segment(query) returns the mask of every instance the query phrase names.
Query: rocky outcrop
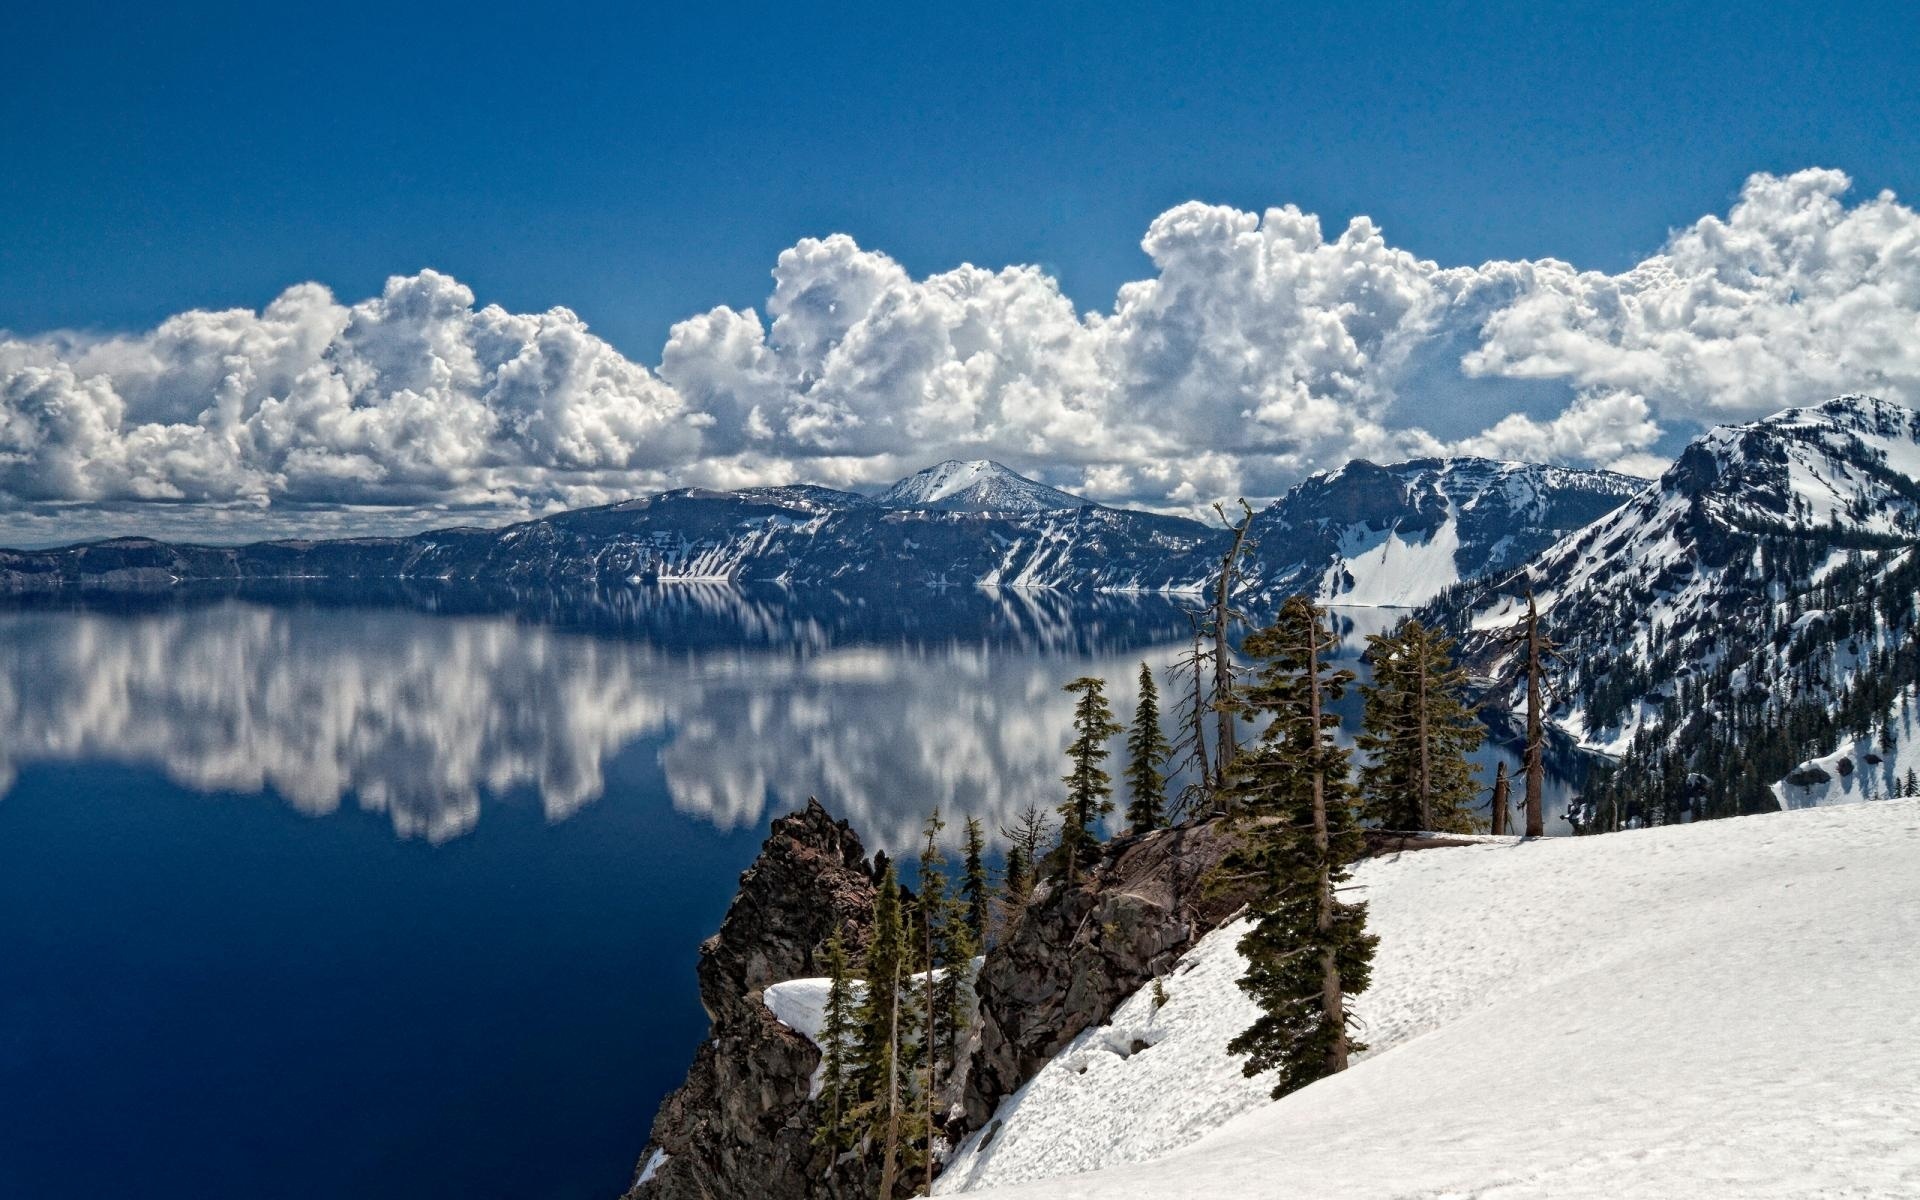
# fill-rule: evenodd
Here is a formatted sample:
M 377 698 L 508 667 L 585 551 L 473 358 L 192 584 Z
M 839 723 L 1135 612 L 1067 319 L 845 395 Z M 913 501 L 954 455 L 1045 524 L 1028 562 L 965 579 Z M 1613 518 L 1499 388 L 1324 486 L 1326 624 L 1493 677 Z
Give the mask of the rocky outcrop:
M 718 933 L 702 945 L 697 978 L 713 1026 L 681 1087 L 663 1102 L 628 1200 L 794 1200 L 827 1195 L 826 1164 L 810 1144 L 814 1118 L 808 1092 L 820 1057 L 811 1042 L 777 1022 L 761 1000 L 769 983 L 822 974 L 825 941 L 837 925 L 858 945 L 870 930 L 876 873 L 851 830 L 811 800 L 805 811 L 777 820 L 760 856 L 746 874 Z M 1118 1004 L 1177 960 L 1197 939 L 1237 910 L 1245 898 L 1205 882 L 1230 845 L 1224 822 L 1210 821 L 1117 841 L 1079 884 L 1043 883 L 1005 941 L 989 952 L 977 983 L 981 1020 L 968 1039 L 973 1050 L 956 1080 L 960 1103 L 944 1133 L 953 1140 L 981 1124 L 1002 1100 L 1084 1029 L 1107 1019 Z M 846 1194 L 871 1194 L 866 1164 L 850 1160 L 839 1167 Z
M 874 872 L 855 833 L 811 799 L 805 810 L 777 820 L 756 862 L 747 870 L 719 931 L 699 949 L 699 991 L 711 1022 L 710 1036 L 697 1052 L 685 1083 L 662 1103 L 629 1200 L 730 1200 L 737 1197 L 773 1198 L 810 1196 L 815 1183 L 809 1089 L 820 1055 L 810 1041 L 777 1022 L 761 999 L 769 983 L 824 974 L 825 943 L 836 928 L 854 945 L 864 940 L 873 920 Z
M 1231 847 L 1231 837 L 1223 821 L 1213 820 L 1112 842 L 1102 863 L 1079 884 L 1043 883 L 1005 941 L 988 955 L 976 985 L 981 1013 L 977 1045 L 963 1093 L 966 1129 L 981 1128 L 999 1104 L 1085 1029 L 1105 1021 L 1123 1000 L 1173 965 L 1202 935 L 1220 925 L 1248 898 L 1207 878 Z
M 810 1144 L 816 1116 L 808 1094 L 820 1055 L 810 1042 L 776 1021 L 761 998 L 768 984 L 823 974 L 825 940 L 839 926 L 856 946 L 870 933 L 876 871 L 851 830 L 811 800 L 805 811 L 778 820 L 717 933 L 701 947 L 698 984 L 713 1025 L 682 1087 L 663 1103 L 629 1200 L 797 1200 L 830 1195 L 873 1195 L 875 1164 L 848 1154 L 838 1164 L 830 1187 L 827 1162 Z M 1225 819 L 1211 819 L 1110 842 L 1100 862 L 1077 883 L 1043 882 L 1003 940 L 989 951 L 975 983 L 979 1009 L 939 1132 L 950 1145 L 989 1122 L 998 1106 L 1085 1029 L 1106 1022 L 1123 1001 L 1173 966 L 1198 940 L 1242 908 L 1250 894 L 1215 872 L 1236 839 Z M 1369 855 L 1461 844 L 1457 839 L 1407 834 L 1369 835 Z

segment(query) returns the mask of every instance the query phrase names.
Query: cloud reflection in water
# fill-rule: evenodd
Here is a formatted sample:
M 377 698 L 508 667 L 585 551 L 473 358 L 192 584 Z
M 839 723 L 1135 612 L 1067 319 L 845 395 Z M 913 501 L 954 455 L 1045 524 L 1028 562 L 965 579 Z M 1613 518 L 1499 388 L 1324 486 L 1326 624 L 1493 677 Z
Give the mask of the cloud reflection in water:
M 730 646 L 706 629 L 698 645 L 677 644 L 653 629 L 607 633 L 499 614 L 433 615 L 403 608 L 256 604 L 235 600 L 134 613 L 96 610 L 0 613 L 0 787 L 25 763 L 91 760 L 150 766 L 199 791 L 274 792 L 303 812 L 323 816 L 349 801 L 388 815 L 396 834 L 442 841 L 473 829 L 485 803 L 521 788 L 536 793 L 549 820 L 562 820 L 606 793 L 609 761 L 636 742 L 653 738 L 674 807 L 725 829 L 754 826 L 816 794 L 879 845 L 904 850 L 931 806 L 1000 824 L 1030 800 L 1053 801 L 1071 714 L 1061 683 L 1089 671 L 1109 677 L 1118 712 L 1130 713 L 1137 662 L 1167 663 L 1178 650 L 1179 611 L 1154 600 L 1100 637 L 1073 636 L 1070 610 L 1017 597 L 943 639 L 929 630 L 868 641 L 833 635 L 833 624 L 797 617 L 792 645 L 767 634 L 765 605 L 750 609 L 755 632 Z

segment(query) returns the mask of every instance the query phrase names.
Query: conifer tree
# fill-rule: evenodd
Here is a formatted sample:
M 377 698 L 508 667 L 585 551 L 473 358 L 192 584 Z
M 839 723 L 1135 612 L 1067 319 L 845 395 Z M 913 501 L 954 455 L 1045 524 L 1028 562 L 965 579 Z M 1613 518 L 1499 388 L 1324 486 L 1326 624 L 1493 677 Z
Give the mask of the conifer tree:
M 903 919 L 900 890 L 891 862 L 885 868 L 874 906 L 874 926 L 866 956 L 866 986 L 858 1011 L 853 1072 L 856 1094 L 861 1098 L 852 1116 L 864 1139 L 882 1146 L 880 1197 L 892 1198 L 901 1163 L 903 1134 L 907 1132 L 908 1100 L 902 1062 L 903 1033 L 911 1034 L 910 1020 L 903 1032 L 903 1009 L 907 1008 L 910 945 Z
M 966 907 L 966 922 L 976 947 L 984 948 L 987 942 L 992 896 L 985 860 L 985 845 L 983 828 L 978 818 L 969 817 L 966 822 L 961 893 Z
M 1490 803 L 1490 827 L 1493 835 L 1502 836 L 1507 835 L 1510 803 L 1510 782 L 1506 763 L 1503 759 L 1497 765 Z
M 1130 796 L 1127 818 L 1132 832 L 1143 833 L 1165 826 L 1165 776 L 1162 769 L 1171 751 L 1171 746 L 1161 730 L 1158 691 L 1150 667 L 1143 661 L 1139 673 L 1139 697 L 1127 743 L 1129 758 L 1127 773 Z
M 1104 692 L 1104 681 L 1097 677 L 1083 676 L 1064 686 L 1063 690 L 1075 694 L 1074 735 L 1067 751 L 1072 767 L 1062 779 L 1068 786 L 1067 799 L 1060 806 L 1062 855 L 1065 875 L 1069 882 L 1077 881 L 1080 870 L 1097 859 L 1095 823 L 1113 810 L 1111 778 L 1100 765 L 1109 755 L 1108 741 L 1123 730 L 1115 721 Z
M 937 850 L 936 839 L 945 824 L 936 807 L 925 828 L 925 842 L 919 861 L 919 907 L 923 951 L 921 984 L 923 1007 L 921 1055 L 924 1061 L 925 1076 L 922 1091 L 929 1131 L 932 1125 L 940 1042 L 940 986 L 935 974 L 937 964 L 936 942 L 949 915 L 943 859 Z M 927 1196 L 932 1194 L 933 1159 L 930 1145 L 925 1164 Z
M 1467 756 L 1484 741 L 1484 730 L 1463 699 L 1468 674 L 1451 659 L 1452 639 L 1411 619 L 1391 633 L 1368 635 L 1373 680 L 1361 688 L 1365 701 L 1364 731 L 1356 742 L 1371 758 L 1360 771 L 1364 814 L 1385 829 L 1471 833 L 1477 790 L 1476 770 Z
M 1260 664 L 1242 697 L 1250 716 L 1270 718 L 1255 745 L 1242 754 L 1228 778 L 1231 807 L 1245 821 L 1245 838 L 1226 868 L 1256 881 L 1260 891 L 1249 907 L 1255 924 L 1238 945 L 1249 966 L 1239 986 L 1255 999 L 1263 1014 L 1229 1044 L 1229 1052 L 1248 1055 L 1246 1074 L 1276 1071 L 1275 1098 L 1345 1068 L 1350 1054 L 1362 1047 L 1351 1039 L 1344 997 L 1367 988 L 1376 938 L 1365 932 L 1365 904 L 1341 902 L 1336 891 L 1363 845 L 1354 809 L 1348 754 L 1332 738 L 1339 718 L 1329 707 L 1352 680 L 1352 672 L 1330 669 L 1322 657 L 1335 645 L 1318 608 L 1297 595 L 1286 602 L 1271 626 L 1248 637 L 1243 649 Z
M 821 1038 L 822 1046 L 821 1121 L 813 1143 L 829 1151 L 829 1175 L 832 1170 L 831 1161 L 852 1144 L 851 1100 L 853 1091 L 850 1067 L 855 1014 L 846 947 L 840 930 L 836 928 L 830 936 L 826 949 L 829 989 L 823 1015 Z
M 937 836 L 946 825 L 936 807 L 924 828 L 924 844 L 919 860 L 918 918 L 921 956 L 923 1029 L 926 1036 L 922 1049 L 926 1074 L 925 1092 L 930 1099 L 935 1090 L 933 1077 L 944 1032 L 941 1028 L 942 1003 L 934 973 L 942 964 L 941 951 L 952 916 L 952 905 L 948 895 L 944 856 L 937 849 Z
M 1032 886 L 1032 870 L 1030 862 L 1021 846 L 1016 844 L 1009 847 L 1003 869 L 1002 892 L 1002 938 L 1007 924 L 1023 909 Z
M 975 945 L 969 924 L 968 904 L 950 895 L 945 856 L 938 848 L 938 835 L 946 826 L 936 808 L 924 828 L 925 839 L 919 861 L 919 890 L 916 906 L 920 957 L 917 981 L 920 1040 L 916 1052 L 921 1071 L 920 1100 L 913 1137 L 916 1142 L 924 1141 L 923 1163 L 930 1196 L 935 1163 L 931 1151 L 931 1133 L 936 1123 L 942 1071 L 950 1071 L 957 1052 L 959 1034 L 968 1018 L 968 978 Z M 979 867 L 984 905 L 984 866 Z M 969 822 L 970 829 L 977 831 L 977 822 Z

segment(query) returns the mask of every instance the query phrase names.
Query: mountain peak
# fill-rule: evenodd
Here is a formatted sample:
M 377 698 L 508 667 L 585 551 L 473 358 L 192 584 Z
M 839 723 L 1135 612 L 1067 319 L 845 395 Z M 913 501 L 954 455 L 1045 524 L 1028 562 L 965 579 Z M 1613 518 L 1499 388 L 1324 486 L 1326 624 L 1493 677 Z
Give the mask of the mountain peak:
M 879 505 L 890 508 L 982 512 L 1032 512 L 1076 509 L 1090 506 L 1092 502 L 1025 477 L 999 463 L 985 459 L 966 461 L 950 459 L 926 468 L 893 484 L 874 499 Z

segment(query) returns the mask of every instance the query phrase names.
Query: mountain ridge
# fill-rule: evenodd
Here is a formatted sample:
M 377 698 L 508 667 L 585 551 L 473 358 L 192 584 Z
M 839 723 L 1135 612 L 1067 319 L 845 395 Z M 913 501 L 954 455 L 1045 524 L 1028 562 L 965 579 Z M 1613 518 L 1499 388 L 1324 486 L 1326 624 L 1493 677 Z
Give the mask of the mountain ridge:
M 681 488 L 487 530 L 469 527 L 441 529 L 405 537 L 279 540 L 235 547 L 203 546 L 141 538 L 110 539 L 43 551 L 0 551 L 0 590 L 168 586 L 190 580 L 236 581 L 329 578 L 472 580 L 494 584 L 623 586 L 648 582 L 728 582 L 835 588 L 976 587 L 1189 593 L 1202 591 L 1217 572 L 1229 536 L 1223 529 L 1184 517 L 1099 505 L 1031 480 L 989 460 L 939 463 L 871 496 L 810 484 L 719 490 Z M 1276 603 L 1287 591 L 1304 587 L 1330 602 L 1411 604 L 1426 601 L 1443 585 L 1536 549 L 1614 504 L 1627 485 L 1610 474 L 1475 459 L 1425 460 L 1383 467 L 1362 462 L 1306 480 L 1260 512 L 1240 591 L 1255 603 Z M 1394 583 L 1355 595 L 1355 574 Z M 1418 569 L 1443 557 L 1444 572 Z
M 1565 656 L 1551 721 L 1586 748 L 1618 763 L 1618 774 L 1588 800 L 1623 807 L 1617 812 L 1579 814 L 1590 820 L 1668 820 L 1762 810 L 1792 802 L 1785 779 L 1845 741 L 1864 743 L 1841 774 L 1873 767 L 1882 794 L 1892 795 L 1900 760 L 1863 745 L 1888 739 L 1897 687 L 1920 681 L 1920 661 L 1911 661 L 1920 552 L 1920 413 L 1897 403 L 1853 394 L 1702 434 L 1646 490 L 1600 520 L 1567 535 L 1519 570 L 1462 588 L 1434 603 L 1428 616 L 1461 631 L 1463 655 L 1486 680 L 1496 706 L 1515 711 L 1523 701 L 1520 665 L 1505 639 L 1523 615 L 1529 589 Z

